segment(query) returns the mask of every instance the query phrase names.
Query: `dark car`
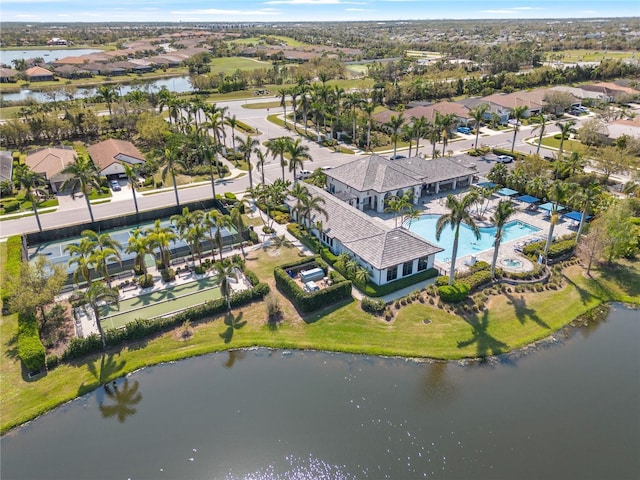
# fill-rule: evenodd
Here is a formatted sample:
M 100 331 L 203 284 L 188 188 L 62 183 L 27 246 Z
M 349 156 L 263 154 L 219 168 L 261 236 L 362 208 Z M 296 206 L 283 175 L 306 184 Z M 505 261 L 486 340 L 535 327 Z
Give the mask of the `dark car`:
M 121 189 L 121 187 L 118 181 L 116 180 L 111 180 L 110 182 L 110 186 L 113 191 L 120 191 Z

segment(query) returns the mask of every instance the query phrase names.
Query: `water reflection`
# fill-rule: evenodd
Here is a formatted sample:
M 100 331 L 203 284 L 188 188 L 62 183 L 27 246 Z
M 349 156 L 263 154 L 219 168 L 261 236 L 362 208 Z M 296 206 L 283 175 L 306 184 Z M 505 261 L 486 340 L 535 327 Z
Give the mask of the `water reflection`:
M 237 360 L 243 360 L 246 356 L 246 350 L 229 350 L 227 353 L 227 358 L 225 362 L 223 362 L 223 366 L 228 369 L 230 369 L 233 367 Z
M 425 365 L 424 387 L 423 392 L 424 398 L 430 402 L 437 403 L 446 403 L 454 398 L 457 389 L 455 384 L 447 374 L 447 362 L 433 362 Z
M 116 417 L 119 423 L 124 423 L 127 418 L 136 414 L 138 409 L 134 407 L 139 404 L 142 399 L 142 394 L 138 391 L 139 387 L 139 383 L 137 380 L 131 383 L 126 378 L 120 386 L 115 381 L 104 385 L 104 391 L 106 395 L 106 399 L 111 400 L 111 404 L 105 404 L 100 402 L 99 408 L 103 418 L 111 418 Z

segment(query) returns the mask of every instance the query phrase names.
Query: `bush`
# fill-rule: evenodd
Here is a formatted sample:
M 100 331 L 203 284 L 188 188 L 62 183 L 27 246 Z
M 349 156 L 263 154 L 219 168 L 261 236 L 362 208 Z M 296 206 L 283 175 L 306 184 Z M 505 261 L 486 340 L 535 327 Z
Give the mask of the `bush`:
M 483 270 L 489 270 L 491 266 L 488 262 L 484 261 L 479 261 L 469 268 L 470 272 L 475 272 Z
M 155 282 L 154 283 L 154 278 L 152 274 L 147 274 L 139 277 L 138 278 L 138 283 L 141 289 L 142 288 L 146 288 L 153 287 Z
M 377 315 L 379 315 L 383 313 L 386 307 L 384 300 L 380 299 L 374 299 L 364 296 L 361 302 L 361 306 L 364 311 Z
M 8 213 L 16 211 L 20 208 L 20 202 L 18 201 L 10 201 L 3 204 L 4 213 Z
M 25 315 L 21 313 L 18 316 L 18 355 L 26 367 L 31 373 L 42 369 L 45 365 L 46 353 L 45 348 L 40 339 L 37 318 L 33 315 Z
M 463 283 L 467 285 L 471 291 L 472 291 L 485 284 L 489 283 L 492 279 L 490 270 L 481 270 L 466 276 L 460 279 L 458 283 Z
M 206 272 L 206 268 L 203 266 L 197 265 L 194 270 L 195 274 L 200 275 L 205 273 Z
M 462 301 L 468 296 L 470 289 L 466 283 L 457 282 L 450 286 L 446 285 L 438 287 L 438 292 L 441 299 L 446 302 L 453 303 L 457 303 Z
M 160 181 L 155 182 L 155 187 L 157 188 L 161 188 L 163 186 L 163 182 L 162 180 L 158 180 Z
M 175 280 L 176 275 L 175 274 L 175 270 L 172 268 L 167 268 L 160 271 L 163 282 L 167 283 Z

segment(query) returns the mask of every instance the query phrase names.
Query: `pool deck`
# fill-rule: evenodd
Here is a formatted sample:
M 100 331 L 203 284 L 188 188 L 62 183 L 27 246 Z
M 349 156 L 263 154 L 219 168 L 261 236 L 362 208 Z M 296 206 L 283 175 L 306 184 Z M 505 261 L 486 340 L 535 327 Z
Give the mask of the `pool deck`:
M 533 268 L 532 262 L 514 249 L 534 239 L 547 239 L 550 223 L 545 212 L 540 210 L 534 211 L 526 210 L 526 205 L 519 202 L 514 201 L 519 210 L 511 217 L 510 221 L 519 221 L 537 227 L 540 231 L 509 241 L 501 243 L 498 256 L 497 265 L 505 270 L 516 272 L 528 271 Z M 440 215 L 448 213 L 445 203 L 447 194 L 453 194 L 459 197 L 468 193 L 468 188 L 453 191 L 449 191 L 428 197 L 423 197 L 419 204 L 415 206 L 423 214 L 436 214 Z M 456 271 L 466 271 L 474 255 L 478 261 L 485 261 L 490 264 L 493 259 L 493 248 L 470 255 L 456 257 Z M 489 227 L 493 226 L 490 220 L 499 201 L 506 198 L 495 195 L 491 198 L 485 214 L 485 220 L 476 220 L 478 226 Z M 574 222 L 560 217 L 560 221 L 556 225 L 554 229 L 554 238 L 571 233 L 575 233 Z M 373 211 L 366 211 L 370 215 L 377 218 L 392 228 L 395 224 L 393 213 L 385 213 L 379 214 Z M 448 274 L 451 264 L 436 259 L 435 266 L 444 274 Z M 513 267 L 507 266 L 502 263 L 506 259 L 512 259 L 521 261 L 523 266 Z

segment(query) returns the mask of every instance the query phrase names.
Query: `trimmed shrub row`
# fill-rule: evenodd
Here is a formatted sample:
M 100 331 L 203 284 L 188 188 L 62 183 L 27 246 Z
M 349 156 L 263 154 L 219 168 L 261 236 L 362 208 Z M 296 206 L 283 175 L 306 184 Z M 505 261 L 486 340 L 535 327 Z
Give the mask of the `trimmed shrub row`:
M 45 365 L 45 361 L 46 353 L 45 348 L 40 339 L 37 318 L 33 315 L 27 315 L 19 314 L 18 319 L 18 355 L 26 367 L 31 373 L 42 369 Z
M 555 241 L 550 245 L 548 253 L 548 258 L 553 259 L 572 253 L 575 248 L 575 234 L 570 235 L 561 237 L 561 238 Z M 535 261 L 537 260 L 538 255 L 543 253 L 546 241 L 542 240 L 525 246 L 523 249 L 523 254 L 529 257 Z
M 0 282 L 0 292 L 2 299 L 2 309 L 4 315 L 9 311 L 9 301 L 11 294 L 8 284 L 7 279 L 11 277 L 15 277 L 19 274 L 22 260 L 22 236 L 12 236 L 7 239 L 7 256 L 4 268 L 2 282 Z
M 182 324 L 186 321 L 193 322 L 225 312 L 227 308 L 226 299 L 222 297 L 185 310 L 169 317 L 154 319 L 138 319 L 127 324 L 123 329 L 105 331 L 105 339 L 108 346 L 116 346 L 126 342 L 143 339 L 155 333 L 163 332 Z M 82 339 L 73 339 L 62 357 L 63 360 L 69 360 L 102 350 L 102 345 L 100 338 L 96 334 Z M 264 283 L 258 283 L 251 289 L 239 292 L 231 296 L 230 303 L 233 308 L 244 305 L 254 300 L 262 300 L 269 291 L 269 286 Z
M 300 286 L 291 278 L 287 272 L 292 270 L 296 272 L 305 269 L 309 269 L 318 267 L 323 269 L 326 275 L 328 267 L 319 257 L 311 257 L 295 262 L 276 267 L 274 270 L 274 275 L 277 287 L 295 306 L 299 310 L 304 313 L 308 313 L 350 297 L 352 288 L 351 282 L 335 271 L 331 272 L 332 285 L 314 292 L 308 293 L 304 292 Z
M 438 293 L 440 297 L 443 301 L 453 303 L 457 303 L 463 301 L 468 295 L 470 291 L 469 287 L 466 283 L 460 282 L 456 282 L 452 285 L 446 285 L 438 287 Z

